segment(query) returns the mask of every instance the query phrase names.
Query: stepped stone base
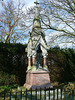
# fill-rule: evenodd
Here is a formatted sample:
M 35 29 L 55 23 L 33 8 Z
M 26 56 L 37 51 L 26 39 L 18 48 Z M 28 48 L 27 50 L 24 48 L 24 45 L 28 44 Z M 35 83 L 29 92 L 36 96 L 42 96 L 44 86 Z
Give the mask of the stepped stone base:
M 32 88 L 33 89 L 38 88 L 36 89 L 42 88 L 46 88 L 44 87 L 48 88 L 51 87 L 49 75 L 49 72 L 47 71 L 28 71 L 27 73 L 26 80 L 26 84 L 25 82 L 24 87 L 26 87 L 28 89 Z

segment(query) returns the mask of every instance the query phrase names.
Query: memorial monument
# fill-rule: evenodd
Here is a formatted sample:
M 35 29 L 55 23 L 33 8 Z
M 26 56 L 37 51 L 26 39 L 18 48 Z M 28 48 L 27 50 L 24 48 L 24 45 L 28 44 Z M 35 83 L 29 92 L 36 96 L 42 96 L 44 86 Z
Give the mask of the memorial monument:
M 46 87 L 47 88 L 51 87 L 50 82 L 49 72 L 48 70 L 47 63 L 46 59 L 48 54 L 47 52 L 48 48 L 45 38 L 45 34 L 42 29 L 41 27 L 41 23 L 39 15 L 38 5 L 39 3 L 37 1 L 33 3 L 37 4 L 36 5 L 35 15 L 33 21 L 33 23 L 32 32 L 29 32 L 29 39 L 27 49 L 28 65 L 27 69 L 26 84 L 25 82 L 24 86 L 29 89 L 31 88 L 33 89 L 38 88 L 42 88 Z M 43 65 L 42 62 L 42 58 L 43 60 Z

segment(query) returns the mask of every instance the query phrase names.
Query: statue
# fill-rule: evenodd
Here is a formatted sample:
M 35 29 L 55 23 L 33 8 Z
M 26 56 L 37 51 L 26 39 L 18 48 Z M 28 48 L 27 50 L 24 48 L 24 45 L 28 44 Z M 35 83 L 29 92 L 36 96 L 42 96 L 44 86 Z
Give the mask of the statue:
M 36 6 L 35 14 L 33 22 L 32 32 L 29 32 L 29 39 L 27 48 L 28 64 L 27 71 L 27 75 L 26 82 L 24 86 L 27 88 L 34 88 L 38 87 L 37 88 L 41 86 L 44 87 L 46 86 L 49 87 L 51 86 L 50 83 L 49 73 L 47 65 L 47 61 L 46 59 L 48 54 L 47 52 L 48 48 L 45 38 L 45 33 L 42 31 L 41 24 L 39 16 L 39 12 L 38 7 L 37 5 L 39 4 L 37 1 L 35 2 Z M 41 59 L 43 58 L 43 64 L 41 63 L 42 61 Z M 39 78 L 43 78 L 41 79 L 39 81 Z M 46 81 L 43 81 L 44 80 Z

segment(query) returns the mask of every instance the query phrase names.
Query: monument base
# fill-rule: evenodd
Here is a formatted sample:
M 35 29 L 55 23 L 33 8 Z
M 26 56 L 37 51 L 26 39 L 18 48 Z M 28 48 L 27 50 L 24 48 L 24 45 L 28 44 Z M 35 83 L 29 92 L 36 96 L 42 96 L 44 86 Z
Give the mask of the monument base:
M 49 72 L 47 71 L 28 71 L 27 73 L 26 80 L 26 84 L 25 82 L 24 87 L 28 88 L 26 89 L 32 89 L 30 88 L 35 89 L 38 88 L 36 89 L 43 88 L 44 90 L 45 86 L 47 88 L 51 87 L 50 81 Z

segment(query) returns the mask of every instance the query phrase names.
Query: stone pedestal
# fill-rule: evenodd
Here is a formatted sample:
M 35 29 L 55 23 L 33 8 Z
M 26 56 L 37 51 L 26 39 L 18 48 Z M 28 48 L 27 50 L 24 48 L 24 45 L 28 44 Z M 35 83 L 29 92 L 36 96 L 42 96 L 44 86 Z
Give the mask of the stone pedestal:
M 51 87 L 49 75 L 49 72 L 47 71 L 28 71 L 27 74 L 26 79 L 26 83 L 23 85 L 28 89 L 32 88 L 33 89 L 38 88 L 36 89 L 42 88 L 46 88 L 44 87 L 48 88 Z

